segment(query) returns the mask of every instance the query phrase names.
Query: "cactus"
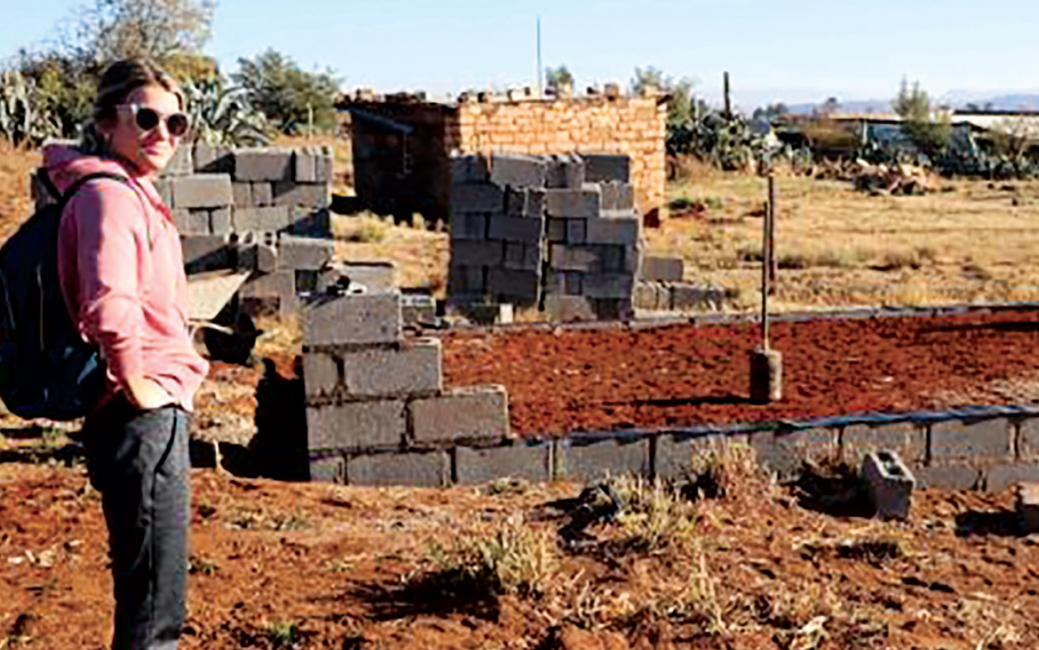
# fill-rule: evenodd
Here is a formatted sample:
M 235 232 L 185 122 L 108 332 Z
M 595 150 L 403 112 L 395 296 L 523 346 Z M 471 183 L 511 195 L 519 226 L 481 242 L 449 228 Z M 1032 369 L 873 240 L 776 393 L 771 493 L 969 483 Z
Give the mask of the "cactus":
M 253 108 L 247 101 L 245 90 L 238 88 L 225 88 L 222 79 L 218 78 L 198 81 L 187 80 L 183 85 L 194 130 L 194 140 L 211 144 L 246 145 L 266 145 L 269 141 L 268 135 L 269 127 L 265 116 Z
M 11 71 L 0 74 L 0 134 L 17 145 L 23 143 L 35 145 L 48 137 L 59 135 L 61 130 L 52 117 L 42 112 L 34 110 L 35 98 L 35 84 L 16 71 Z

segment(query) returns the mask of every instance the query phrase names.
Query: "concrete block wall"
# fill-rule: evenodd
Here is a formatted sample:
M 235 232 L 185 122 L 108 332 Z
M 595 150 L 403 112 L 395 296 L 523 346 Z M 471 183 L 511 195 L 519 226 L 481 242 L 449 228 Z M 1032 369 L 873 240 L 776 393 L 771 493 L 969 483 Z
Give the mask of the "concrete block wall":
M 544 308 L 556 319 L 571 320 L 568 315 L 596 318 L 628 318 L 632 313 L 632 298 L 639 266 L 641 220 L 634 208 L 634 192 L 628 181 L 629 159 L 620 155 L 578 156 L 574 155 L 530 156 L 500 154 L 488 156 L 458 156 L 454 161 L 451 207 L 452 227 L 452 261 L 449 292 L 454 303 L 463 304 L 485 300 Z
M 303 371 L 306 399 L 308 448 L 311 454 L 311 475 L 314 480 L 331 480 L 368 485 L 408 484 L 427 486 L 444 485 L 452 480 L 450 456 L 455 445 L 464 444 L 483 447 L 499 445 L 510 440 L 507 395 L 501 385 L 446 389 L 443 385 L 440 340 L 403 337 L 406 309 L 423 309 L 394 290 L 380 293 L 321 296 L 303 307 Z
M 249 314 L 274 313 L 286 316 L 296 312 L 299 292 L 320 290 L 333 280 L 329 271 L 335 245 L 330 239 L 330 208 L 333 165 L 332 151 L 326 147 L 307 147 L 295 149 L 255 148 L 235 148 L 198 143 L 191 147 L 182 147 L 155 185 L 171 209 L 181 235 L 188 273 L 232 267 L 256 272 L 239 292 L 243 310 Z
M 458 151 L 467 154 L 490 154 L 497 153 L 534 155 L 602 153 L 628 159 L 624 182 L 630 182 L 634 193 L 634 203 L 641 216 L 663 205 L 666 176 L 665 159 L 666 104 L 657 97 L 624 97 L 590 96 L 549 101 L 462 101 L 457 106 L 457 119 L 449 125 L 456 130 L 452 138 Z M 593 166 L 587 180 L 595 183 L 603 178 L 595 176 L 601 168 Z M 614 171 L 607 165 L 607 174 Z
M 881 449 L 897 450 L 921 487 L 1002 491 L 1017 483 L 1039 481 L 1039 407 L 972 407 L 960 410 L 883 414 L 825 418 L 812 421 L 573 434 L 562 438 L 517 440 L 494 436 L 483 438 L 462 435 L 438 437 L 438 444 L 397 444 L 397 436 L 408 436 L 408 417 L 400 425 L 400 412 L 408 407 L 394 401 L 378 410 L 370 406 L 349 417 L 360 423 L 379 422 L 385 429 L 384 436 L 368 435 L 365 440 L 393 440 L 377 452 L 370 450 L 312 448 L 312 478 L 365 484 L 432 486 L 481 483 L 509 477 L 538 481 L 552 480 L 599 481 L 611 475 L 634 474 L 649 478 L 680 479 L 689 475 L 695 453 L 731 444 L 750 445 L 757 453 L 759 463 L 783 481 L 796 479 L 804 460 L 842 460 L 859 464 L 867 453 Z M 447 399 L 441 414 L 446 419 L 452 411 L 460 420 L 448 430 L 463 431 L 483 416 Z M 486 407 L 497 404 L 488 398 Z

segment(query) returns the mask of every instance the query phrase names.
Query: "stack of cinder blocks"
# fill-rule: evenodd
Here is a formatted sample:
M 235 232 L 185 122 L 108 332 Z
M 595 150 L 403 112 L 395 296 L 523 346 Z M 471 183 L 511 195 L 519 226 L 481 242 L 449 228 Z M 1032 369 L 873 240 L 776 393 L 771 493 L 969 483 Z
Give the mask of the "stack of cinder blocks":
M 403 299 L 398 291 L 357 295 L 324 296 L 303 307 L 304 338 L 303 370 L 307 404 L 308 443 L 312 479 L 367 485 L 446 485 L 454 480 L 455 450 L 457 446 L 498 446 L 510 440 L 506 392 L 501 385 L 447 390 L 443 387 L 440 340 L 403 337 Z
M 243 308 L 248 313 L 276 312 L 286 316 L 297 310 L 297 293 L 319 290 L 336 279 L 330 267 L 335 243 L 328 239 L 333 159 L 328 148 L 277 149 L 263 148 L 236 149 L 199 143 L 192 147 L 181 147 L 156 185 L 172 212 L 181 234 L 186 267 L 189 273 L 230 268 L 255 271 L 254 277 L 239 290 Z
M 683 281 L 684 265 L 682 258 L 652 257 L 647 256 L 642 259 L 639 277 L 634 296 L 635 307 L 642 310 L 655 311 L 679 311 L 697 309 L 717 309 L 730 295 L 722 288 L 697 284 Z
M 457 304 L 489 301 L 541 307 L 559 319 L 630 317 L 640 253 L 640 220 L 634 208 L 634 195 L 629 180 L 629 159 L 622 155 L 566 155 L 544 156 L 495 155 L 491 156 L 462 156 L 455 158 L 452 194 L 452 237 L 451 300 Z

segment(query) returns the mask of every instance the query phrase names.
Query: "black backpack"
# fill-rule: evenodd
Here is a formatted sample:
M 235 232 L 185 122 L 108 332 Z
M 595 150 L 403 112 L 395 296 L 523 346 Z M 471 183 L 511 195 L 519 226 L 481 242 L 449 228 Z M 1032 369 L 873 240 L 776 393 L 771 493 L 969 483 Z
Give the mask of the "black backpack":
M 60 288 L 57 263 L 58 231 L 63 209 L 69 200 L 84 183 L 101 177 L 127 182 L 127 178 L 111 173 L 89 174 L 77 180 L 64 194 L 59 194 L 41 169 L 39 178 L 57 201 L 39 208 L 0 248 L 0 398 L 8 410 L 23 418 L 46 418 L 54 420 L 71 420 L 88 414 L 96 404 L 105 386 L 105 366 L 96 347 L 83 341 L 70 316 Z

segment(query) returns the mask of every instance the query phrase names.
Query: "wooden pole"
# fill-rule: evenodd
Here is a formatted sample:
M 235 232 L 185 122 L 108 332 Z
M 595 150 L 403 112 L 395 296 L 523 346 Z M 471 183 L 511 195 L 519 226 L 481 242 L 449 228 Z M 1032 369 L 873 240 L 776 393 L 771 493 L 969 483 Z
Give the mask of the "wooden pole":
M 772 247 L 772 225 L 774 198 L 774 188 L 773 175 L 768 176 L 768 190 L 769 198 L 767 203 L 763 222 L 762 273 L 762 284 L 761 293 L 762 297 L 761 310 L 761 345 L 763 350 L 768 351 L 770 346 L 769 335 L 768 298 L 770 291 L 771 270 L 773 254 Z
M 767 237 L 769 244 L 770 256 L 768 268 L 769 268 L 769 295 L 773 294 L 775 290 L 775 286 L 777 270 L 777 259 L 774 252 L 775 248 L 774 237 L 775 239 L 775 229 L 777 210 L 777 194 L 775 186 L 775 179 L 770 170 L 768 178 L 768 207 L 767 212 L 768 230 Z

